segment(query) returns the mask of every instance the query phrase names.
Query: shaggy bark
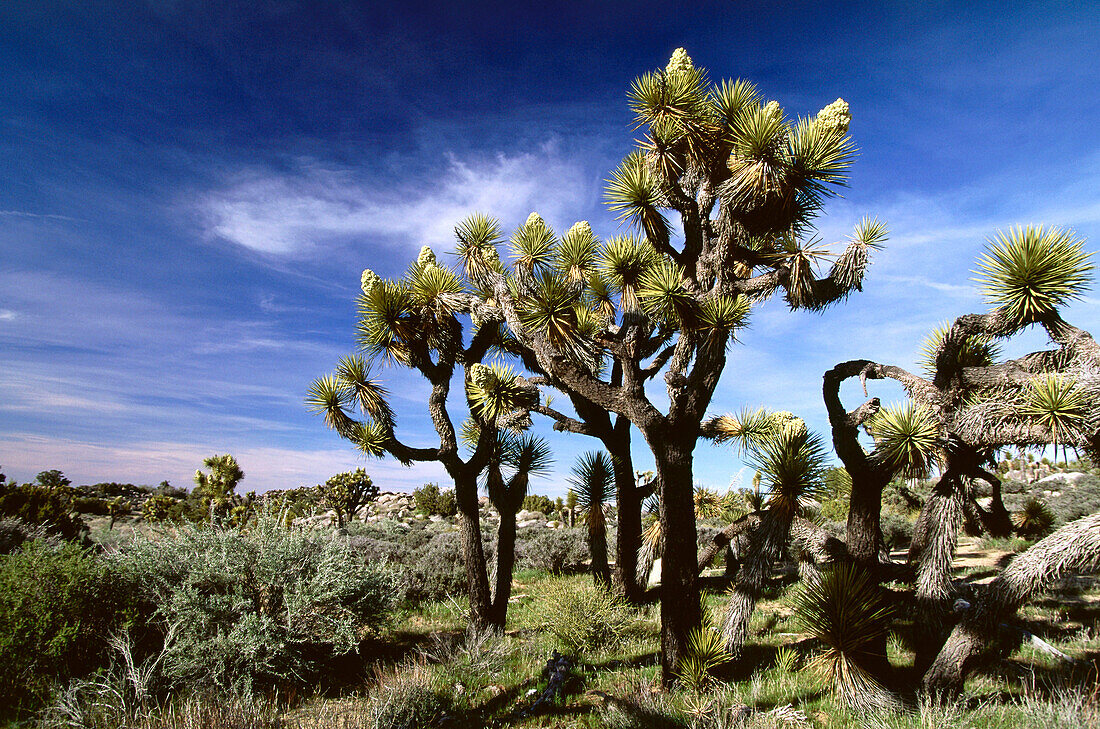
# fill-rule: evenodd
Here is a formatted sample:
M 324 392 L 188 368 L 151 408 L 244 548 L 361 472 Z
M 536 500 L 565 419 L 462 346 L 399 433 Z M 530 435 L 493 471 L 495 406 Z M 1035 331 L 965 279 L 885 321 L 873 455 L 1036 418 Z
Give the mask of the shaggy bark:
M 476 629 L 503 628 L 503 619 L 495 614 L 486 568 L 486 562 L 480 529 L 480 516 L 478 500 L 476 476 L 465 478 L 455 478 L 455 492 L 458 511 L 458 526 L 461 537 L 463 556 L 467 576 L 471 623 Z
M 1094 570 L 1100 567 L 1100 512 L 1066 525 L 1016 557 L 1002 573 L 985 588 L 955 627 L 923 678 L 923 689 L 934 695 L 954 695 L 961 691 L 965 679 L 981 652 L 993 642 L 1000 624 L 1011 616 L 1038 591 L 1069 571 Z
M 780 555 L 791 529 L 791 518 L 769 510 L 764 513 L 755 528 L 741 532 L 736 542 L 735 555 L 740 558 L 740 564 L 730 589 L 730 597 L 723 619 L 721 631 L 727 650 L 734 655 L 739 654 L 747 637 L 749 621 L 762 592 L 764 584 L 772 565 Z

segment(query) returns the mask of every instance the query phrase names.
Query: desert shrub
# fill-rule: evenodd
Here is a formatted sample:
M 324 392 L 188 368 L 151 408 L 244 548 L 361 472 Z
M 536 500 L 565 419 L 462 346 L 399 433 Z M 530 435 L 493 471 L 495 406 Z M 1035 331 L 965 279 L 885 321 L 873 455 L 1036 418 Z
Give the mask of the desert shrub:
M 892 550 L 904 548 L 908 546 L 912 539 L 914 523 L 898 513 L 886 511 L 881 514 L 880 525 L 885 544 Z
M 547 590 L 537 609 L 540 621 L 551 634 L 569 651 L 578 652 L 590 651 L 620 643 L 631 631 L 633 617 L 630 607 L 609 591 L 588 583 L 569 580 L 557 580 L 549 583 Z
M 457 532 L 445 532 L 434 536 L 424 545 L 410 555 L 406 570 L 406 593 L 408 598 L 414 600 L 436 600 L 466 592 L 468 582 L 462 553 L 461 538 Z
M 451 693 L 440 686 L 429 671 L 421 666 L 405 667 L 380 678 L 378 686 L 368 699 L 367 708 L 367 728 L 372 729 L 418 729 L 439 726 L 453 706 Z
M 1035 498 L 1030 498 L 1022 505 L 1020 510 L 1012 514 L 1012 520 L 1018 535 L 1025 537 L 1037 537 L 1044 536 L 1052 530 L 1056 518 L 1053 512 L 1042 500 Z
M 436 483 L 428 483 L 413 491 L 413 500 L 416 511 L 426 516 L 437 515 L 447 517 L 454 516 L 457 512 L 457 504 L 453 490 L 441 490 Z
M 187 526 L 151 537 L 139 537 L 115 558 L 155 601 L 157 618 L 174 627 L 174 639 L 167 644 L 163 671 L 171 684 L 250 690 L 254 685 L 306 682 L 325 659 L 356 649 L 364 631 L 379 627 L 394 604 L 396 577 L 388 567 L 360 562 L 345 541 L 334 535 L 284 528 L 273 513 L 263 511 L 247 533 L 208 525 Z
M 56 544 L 59 537 L 50 533 L 42 524 L 29 524 L 18 518 L 7 517 L 0 519 L 0 555 L 9 554 L 20 548 L 24 543 L 34 540 L 44 540 Z
M 0 482 L 0 517 L 17 518 L 28 524 L 42 525 L 52 532 L 66 539 L 75 539 L 80 537 L 85 528 L 83 521 L 71 515 L 71 490 L 66 486 L 48 486 L 36 483 L 20 485 Z
M 72 543 L 52 544 L 46 541 L 36 540 L 25 543 L 20 550 L 0 558 L 0 715 L 19 709 L 35 708 L 47 699 L 51 682 L 85 675 L 108 662 L 106 636 L 127 624 L 138 611 L 138 600 L 132 585 L 106 560 Z
M 555 503 L 549 498 L 543 495 L 535 494 L 530 494 L 524 497 L 522 504 L 522 509 L 535 512 L 539 512 L 548 515 L 555 511 Z
M 110 511 L 107 500 L 105 499 L 93 496 L 76 496 L 72 499 L 71 510 L 81 514 L 102 515 L 108 515 Z
M 540 528 L 529 538 L 525 538 L 517 543 L 517 562 L 523 569 L 531 569 L 553 574 L 565 574 L 582 570 L 589 557 L 586 541 L 586 531 L 578 528 L 570 529 L 552 529 Z

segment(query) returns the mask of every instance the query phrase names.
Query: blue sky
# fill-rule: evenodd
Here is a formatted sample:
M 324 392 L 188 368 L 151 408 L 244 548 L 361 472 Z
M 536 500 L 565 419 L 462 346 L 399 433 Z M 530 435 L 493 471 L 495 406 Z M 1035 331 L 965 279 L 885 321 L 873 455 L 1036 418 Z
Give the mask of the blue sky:
M 423 243 L 449 251 L 453 224 L 475 210 L 497 215 L 510 230 L 535 209 L 559 232 L 583 218 L 604 238 L 619 229 L 601 202 L 602 181 L 633 143 L 625 92 L 634 76 L 663 65 L 679 45 L 716 78 L 748 78 L 792 115 L 810 115 L 840 96 L 852 105 L 852 135 L 860 149 L 849 186 L 818 223 L 823 239 L 838 242 L 864 214 L 888 220 L 892 240 L 876 258 L 863 293 L 824 314 L 789 313 L 779 300 L 764 304 L 734 350 L 713 407 L 715 413 L 753 404 L 795 411 L 824 431 L 820 375 L 838 361 L 862 357 L 913 367 L 924 333 L 944 319 L 984 308 L 970 272 L 986 237 L 1011 225 L 1032 222 L 1074 228 L 1094 251 L 1100 238 L 1100 12 L 1095 4 L 933 3 L 562 3 L 525 7 L 510 3 L 190 2 L 186 1 L 62 3 L 16 0 L 0 4 L 0 444 L 0 462 L 9 476 L 29 481 L 39 469 L 61 468 L 78 484 L 107 480 L 185 485 L 207 454 L 234 452 L 246 473 L 243 490 L 314 484 L 337 472 L 363 464 L 383 488 L 408 488 L 446 476 L 431 463 L 406 469 L 390 461 L 363 462 L 302 405 L 307 386 L 353 347 L 354 301 L 362 268 L 398 275 Z M 409 442 L 431 443 L 422 382 L 388 370 L 401 430 Z M 741 468 L 730 453 L 702 443 L 697 451 L 697 481 L 724 489 Z M 560 495 L 574 458 L 597 442 L 580 436 L 553 436 L 556 472 L 533 490 Z M 1075 303 L 1066 318 L 1095 332 L 1100 326 L 1096 297 Z M 1009 353 L 1042 347 L 1043 337 L 1033 334 L 1011 344 Z M 852 408 L 862 393 L 844 392 Z

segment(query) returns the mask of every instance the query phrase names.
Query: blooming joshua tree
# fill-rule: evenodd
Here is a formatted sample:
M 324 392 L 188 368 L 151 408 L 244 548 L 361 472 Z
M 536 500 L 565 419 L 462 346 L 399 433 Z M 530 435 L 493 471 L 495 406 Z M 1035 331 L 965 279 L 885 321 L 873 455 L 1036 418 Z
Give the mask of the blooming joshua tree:
M 477 300 L 470 308 L 484 325 L 491 323 L 506 331 L 506 347 L 535 375 L 530 382 L 551 387 L 633 424 L 654 454 L 662 533 L 662 663 L 664 680 L 671 681 L 691 631 L 699 623 L 692 455 L 735 333 L 746 325 L 752 305 L 777 294 L 792 308 L 821 310 L 860 289 L 871 253 L 885 242 L 885 226 L 871 219 L 861 222 L 824 276 L 816 268 L 830 254 L 813 235 L 812 222 L 827 200 L 843 183 L 855 149 L 847 133 L 850 116 L 847 104 L 839 99 L 812 117 L 791 120 L 775 101 L 765 101 L 752 83 L 734 80 L 713 84 L 680 48 L 664 69 L 642 75 L 627 94 L 643 138 L 612 174 L 606 187 L 609 206 L 632 232 L 599 242 L 587 224 L 575 225 L 559 237 L 534 213 L 510 238 L 511 263 L 503 263 L 497 247 L 507 242 L 498 222 L 480 213 L 457 226 L 458 254 Z M 645 385 L 661 373 L 669 405 L 658 408 Z

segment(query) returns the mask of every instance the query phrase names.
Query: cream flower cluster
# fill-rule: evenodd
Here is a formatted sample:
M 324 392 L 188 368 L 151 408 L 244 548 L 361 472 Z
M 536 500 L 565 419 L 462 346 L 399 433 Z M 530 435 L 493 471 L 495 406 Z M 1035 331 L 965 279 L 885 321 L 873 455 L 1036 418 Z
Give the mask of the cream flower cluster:
M 568 229 L 563 237 L 582 236 L 592 237 L 593 233 L 592 229 L 588 221 L 578 221 Z
M 369 296 L 377 287 L 382 285 L 382 279 L 370 269 L 364 269 L 361 276 L 361 288 L 364 294 Z
M 665 75 L 672 75 L 682 71 L 692 70 L 694 67 L 692 60 L 683 47 L 675 49 L 665 70 Z
M 778 431 L 792 435 L 797 435 L 807 433 L 807 427 L 805 421 L 801 418 L 788 411 L 778 411 L 772 414 L 770 418 Z
M 433 250 L 428 246 L 423 246 L 420 251 L 417 260 L 417 266 L 422 268 L 428 266 L 438 266 L 437 260 Z
M 817 115 L 815 119 L 815 124 L 821 126 L 825 130 L 836 130 L 843 134 L 847 134 L 851 119 L 851 115 L 848 103 L 839 98 L 821 110 Z

